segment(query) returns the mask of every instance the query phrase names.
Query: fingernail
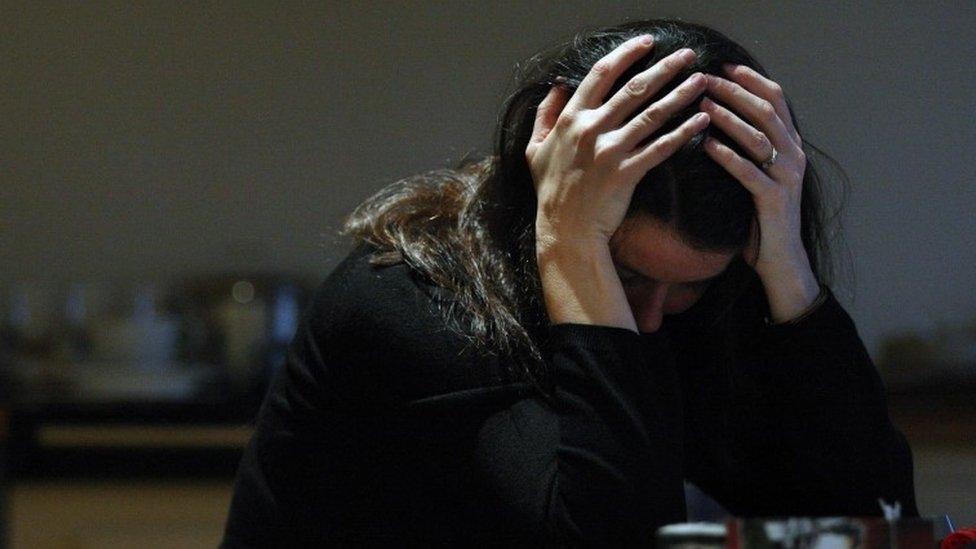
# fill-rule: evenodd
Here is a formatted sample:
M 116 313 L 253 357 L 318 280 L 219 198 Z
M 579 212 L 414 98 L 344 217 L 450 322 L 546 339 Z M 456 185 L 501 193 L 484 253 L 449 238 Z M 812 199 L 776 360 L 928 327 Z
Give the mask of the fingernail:
M 640 39 L 640 43 L 645 46 L 648 46 L 652 44 L 653 40 L 653 36 L 649 34 L 645 35 L 643 35 Z
M 734 70 L 737 65 L 730 63 L 723 63 L 722 66 L 723 70 L 728 74 L 729 74 Z

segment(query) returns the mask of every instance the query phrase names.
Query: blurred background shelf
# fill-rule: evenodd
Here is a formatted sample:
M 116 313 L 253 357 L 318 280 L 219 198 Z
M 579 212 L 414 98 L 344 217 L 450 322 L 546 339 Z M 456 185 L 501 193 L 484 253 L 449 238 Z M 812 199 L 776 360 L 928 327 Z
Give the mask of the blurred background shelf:
M 186 398 L 154 400 L 81 400 L 29 398 L 10 402 L 9 419 L 8 462 L 9 473 L 19 480 L 51 478 L 232 478 L 245 445 L 253 431 L 252 424 L 260 402 L 256 399 L 236 399 L 218 396 L 214 387 L 209 392 Z

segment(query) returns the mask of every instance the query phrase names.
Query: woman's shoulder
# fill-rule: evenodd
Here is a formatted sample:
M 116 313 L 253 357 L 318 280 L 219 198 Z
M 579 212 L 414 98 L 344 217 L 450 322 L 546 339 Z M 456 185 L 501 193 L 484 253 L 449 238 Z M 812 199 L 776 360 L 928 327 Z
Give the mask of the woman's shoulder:
M 430 284 L 403 261 L 374 263 L 373 259 L 386 252 L 366 241 L 359 241 L 320 282 L 312 295 L 306 315 L 322 329 L 330 328 L 337 334 L 355 339 L 361 336 L 377 342 L 376 335 L 405 337 L 416 333 L 418 329 L 444 328 L 435 313 L 435 299 L 444 297 L 444 292 Z
M 331 360 L 333 369 L 341 369 L 348 378 L 358 380 L 365 387 L 380 387 L 393 392 L 390 396 L 408 399 L 500 383 L 496 362 L 474 352 L 466 338 L 452 330 L 440 309 L 451 294 L 434 285 L 402 261 L 389 265 L 373 265 L 369 259 L 381 249 L 367 242 L 359 242 L 322 281 L 313 293 L 304 316 L 308 331 L 317 343 L 324 360 Z

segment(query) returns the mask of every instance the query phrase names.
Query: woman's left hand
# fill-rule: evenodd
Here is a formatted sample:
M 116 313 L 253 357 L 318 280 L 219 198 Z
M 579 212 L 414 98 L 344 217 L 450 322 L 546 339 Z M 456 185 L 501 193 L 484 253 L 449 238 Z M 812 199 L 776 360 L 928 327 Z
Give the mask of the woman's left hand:
M 756 207 L 761 237 L 755 252 L 759 232 L 754 225 L 752 239 L 743 257 L 756 271 L 764 285 L 774 322 L 786 321 L 802 313 L 816 298 L 820 290 L 801 239 L 801 197 L 806 161 L 799 135 L 792 122 L 781 87 L 747 66 L 735 65 L 724 70 L 730 79 L 709 75 L 706 93 L 723 102 L 729 109 L 704 97 L 700 109 L 709 114 L 713 124 L 739 143 L 750 159 L 746 159 L 714 138 L 707 138 L 705 148 L 710 157 L 723 167 L 751 192 Z M 773 156 L 773 146 L 777 153 L 774 164 L 764 170 L 759 165 Z

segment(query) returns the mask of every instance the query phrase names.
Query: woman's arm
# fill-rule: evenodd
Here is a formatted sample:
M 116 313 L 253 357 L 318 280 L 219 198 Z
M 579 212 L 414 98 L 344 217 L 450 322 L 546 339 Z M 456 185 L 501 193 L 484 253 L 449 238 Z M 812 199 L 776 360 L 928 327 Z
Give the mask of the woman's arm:
M 638 96 L 624 88 L 603 102 L 613 83 L 629 65 L 649 52 L 650 36 L 625 42 L 598 62 L 604 70 L 589 72 L 571 98 L 557 85 L 540 104 L 526 152 L 538 203 L 535 227 L 537 263 L 550 326 L 547 356 L 554 378 L 554 400 L 527 399 L 488 418 L 479 434 L 477 461 L 484 480 L 505 507 L 550 541 L 603 543 L 621 541 L 651 543 L 656 526 L 684 519 L 680 402 L 674 366 L 661 343 L 646 354 L 634 318 L 612 261 L 608 242 L 621 225 L 639 179 L 705 127 L 709 117 L 701 113 L 643 147 L 635 147 L 660 127 L 639 116 L 621 126 L 646 97 L 661 86 L 694 57 L 694 52 L 680 52 L 635 77 Z M 652 107 L 670 116 L 699 96 L 705 81 L 698 75 L 685 81 Z
M 558 544 L 621 541 L 649 543 L 659 525 L 685 520 L 681 447 L 682 411 L 673 357 L 664 334 L 638 334 L 625 328 L 573 323 L 552 324 L 543 350 L 556 386 L 553 399 L 547 398 L 526 383 L 496 386 L 487 382 L 506 366 L 504 357 L 487 359 L 464 351 L 467 341 L 450 331 L 402 266 L 373 271 L 364 258 L 343 263 L 319 290 L 290 347 L 287 360 L 274 378 L 238 472 L 222 547 L 236 547 L 400 539 Z
M 890 502 L 900 501 L 905 515 L 918 516 L 914 493 L 911 451 L 905 439 L 889 419 L 883 385 L 851 319 L 827 287 L 824 302 L 796 323 L 764 325 L 746 342 L 737 372 L 747 384 L 738 398 L 739 410 L 752 420 L 735 422 L 747 459 L 742 461 L 735 477 L 740 486 L 732 491 L 736 508 L 755 514 L 826 515 L 881 515 L 878 497 Z
M 617 285 L 625 314 L 631 315 L 608 256 L 600 254 L 579 254 L 573 257 L 552 255 L 540 262 L 540 269 L 563 284 L 551 284 L 552 279 L 543 274 L 543 285 L 550 311 L 565 311 L 565 317 L 551 323 L 545 350 L 554 379 L 554 400 L 525 399 L 488 417 L 479 431 L 475 460 L 483 482 L 500 497 L 501 504 L 522 521 L 524 528 L 539 534 L 541 540 L 566 542 L 651 541 L 658 526 L 685 520 L 682 462 L 681 403 L 676 372 L 665 334 L 639 335 L 635 329 L 591 323 L 604 309 L 597 298 L 585 302 L 588 292 L 579 292 L 578 307 L 560 309 L 566 289 Z M 576 314 L 584 315 L 578 322 L 566 320 Z
M 681 406 L 677 375 L 664 336 L 643 336 L 622 328 L 568 323 L 551 326 L 548 348 L 556 389 L 553 402 L 540 398 L 525 399 L 492 414 L 481 424 L 475 456 L 477 470 L 506 513 L 516 516 L 526 530 L 535 532 L 541 541 L 567 543 L 651 542 L 658 526 L 685 520 L 682 460 Z
M 728 495 L 738 501 L 737 509 L 755 514 L 862 514 L 879 515 L 878 497 L 900 500 L 907 514 L 917 514 L 912 484 L 911 454 L 903 436 L 891 425 L 887 412 L 883 386 L 850 318 L 832 295 L 813 313 L 791 323 L 816 297 L 816 283 L 801 236 L 803 199 L 807 161 L 801 138 L 793 122 L 781 86 L 748 66 L 726 65 L 726 78 L 709 75 L 707 92 L 727 106 L 703 99 L 701 109 L 713 116 L 714 124 L 744 147 L 745 156 L 713 138 L 706 140 L 706 152 L 753 194 L 757 216 L 746 258 L 762 281 L 774 325 L 765 326 L 753 341 L 741 366 L 741 375 L 752 382 L 754 395 L 740 404 L 745 420 L 732 423 L 742 428 L 738 441 L 746 450 L 747 462 L 738 463 L 737 488 Z

